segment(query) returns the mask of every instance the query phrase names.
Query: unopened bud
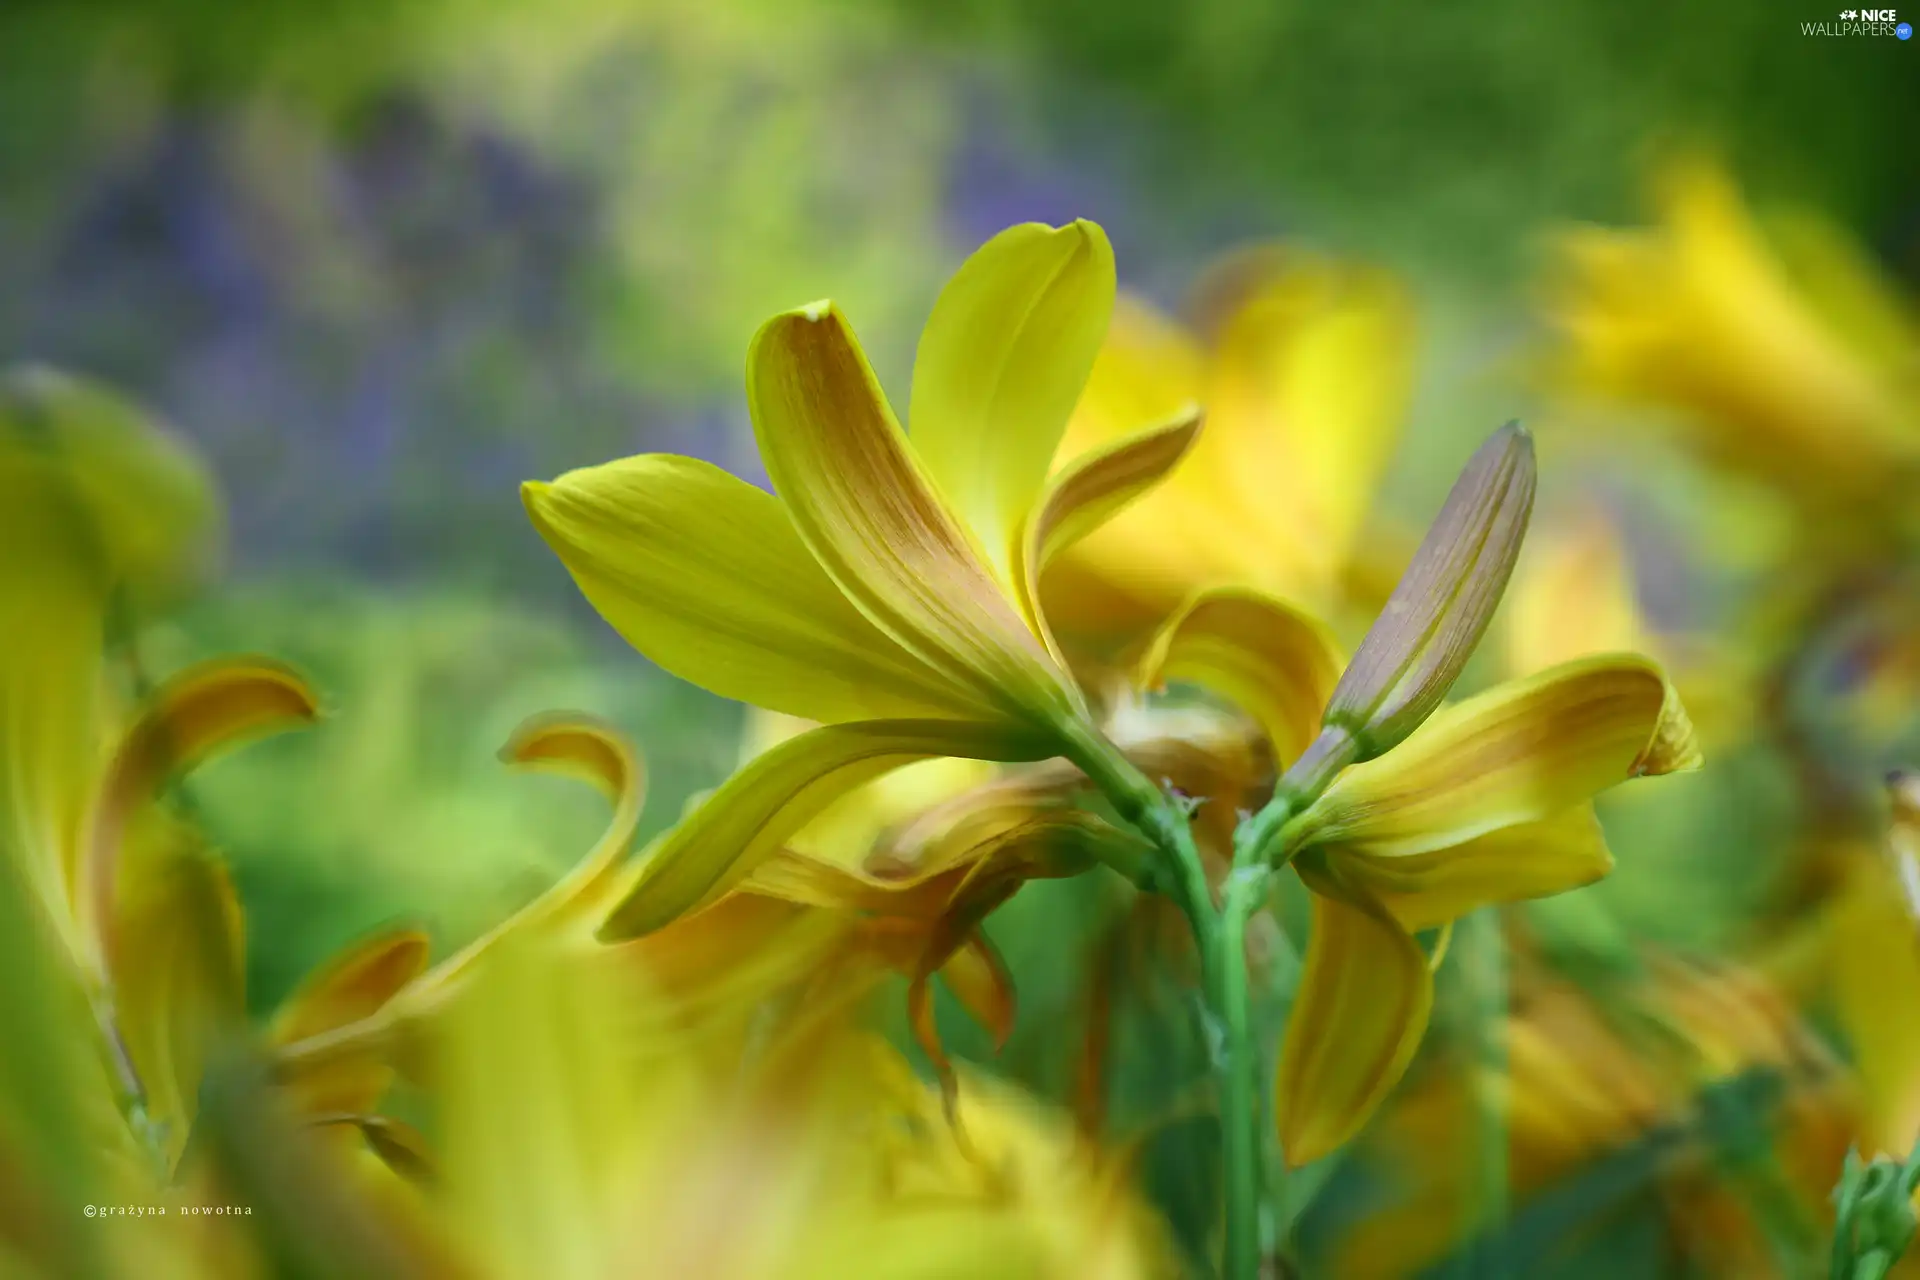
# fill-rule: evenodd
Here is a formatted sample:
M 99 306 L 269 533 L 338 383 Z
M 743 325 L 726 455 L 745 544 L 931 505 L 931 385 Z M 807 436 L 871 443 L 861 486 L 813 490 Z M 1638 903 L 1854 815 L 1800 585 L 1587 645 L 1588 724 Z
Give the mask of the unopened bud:
M 1886 782 L 1891 809 L 1891 819 L 1885 846 L 1887 856 L 1898 878 L 1909 913 L 1920 921 L 1920 773 L 1906 770 L 1897 770 L 1887 775 Z
M 1535 462 L 1531 436 L 1517 423 L 1510 423 L 1491 436 L 1470 459 L 1408 567 L 1338 683 L 1326 711 L 1325 724 L 1346 729 L 1360 746 L 1362 759 L 1380 755 L 1411 733 L 1442 701 L 1481 638 L 1504 591 L 1527 527 L 1535 488 Z

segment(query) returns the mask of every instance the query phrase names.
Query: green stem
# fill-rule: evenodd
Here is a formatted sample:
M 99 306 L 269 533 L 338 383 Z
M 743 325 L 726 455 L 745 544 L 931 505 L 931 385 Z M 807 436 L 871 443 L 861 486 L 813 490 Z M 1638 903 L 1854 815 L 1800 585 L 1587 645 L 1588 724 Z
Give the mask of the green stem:
M 1221 928 L 1216 1011 L 1225 1035 L 1225 1053 L 1216 1068 L 1221 1100 L 1226 1207 L 1225 1274 L 1230 1277 L 1252 1277 L 1259 1274 L 1261 1251 L 1260 1233 L 1262 1112 L 1257 1081 L 1257 1058 L 1253 1035 L 1245 939 L 1247 923 L 1265 895 L 1265 870 L 1236 868 L 1228 883 Z
M 1478 911 L 1457 923 L 1452 944 L 1455 967 L 1465 980 L 1470 997 L 1470 1034 L 1481 1087 L 1475 1094 L 1478 1194 L 1472 1201 L 1470 1232 L 1476 1229 L 1491 1240 L 1503 1237 L 1508 1215 L 1508 1122 L 1504 1082 L 1507 1077 L 1506 1028 L 1508 1001 L 1504 929 L 1498 907 Z M 1508 1268 L 1498 1249 L 1483 1258 L 1464 1257 L 1474 1274 L 1496 1280 L 1508 1274 Z
M 1890 1271 L 1895 1260 L 1895 1256 L 1884 1251 L 1875 1251 L 1860 1259 L 1851 1272 L 1849 1280 L 1884 1280 Z
M 1260 1120 L 1244 941 L 1247 920 L 1260 901 L 1266 872 L 1238 867 L 1228 885 L 1225 909 L 1216 908 L 1186 811 L 1099 734 L 1087 730 L 1074 741 L 1071 758 L 1110 801 L 1119 815 L 1154 843 L 1161 853 L 1167 874 L 1159 881 L 1185 914 L 1201 958 L 1207 1017 L 1207 1049 L 1219 1099 L 1225 1188 L 1224 1280 L 1256 1280 L 1260 1273 Z M 1236 865 L 1244 860 L 1236 847 Z

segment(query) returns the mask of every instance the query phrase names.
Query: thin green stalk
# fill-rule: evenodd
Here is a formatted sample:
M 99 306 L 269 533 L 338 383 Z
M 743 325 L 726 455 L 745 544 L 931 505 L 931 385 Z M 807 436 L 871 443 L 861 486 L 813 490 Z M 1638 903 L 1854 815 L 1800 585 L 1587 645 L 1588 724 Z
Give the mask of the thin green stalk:
M 1118 814 L 1155 844 L 1162 854 L 1164 875 L 1156 882 L 1180 906 L 1188 921 L 1201 959 L 1206 1000 L 1208 1051 L 1219 1099 L 1225 1188 L 1225 1236 L 1222 1273 L 1226 1280 L 1257 1280 L 1260 1269 L 1260 1127 L 1244 943 L 1246 920 L 1260 900 L 1255 882 L 1264 882 L 1264 871 L 1237 872 L 1229 884 L 1226 909 L 1216 909 L 1185 807 L 1153 783 L 1109 743 L 1090 732 L 1074 743 L 1073 759 L 1113 805 Z
M 1474 1199 L 1474 1226 L 1490 1240 L 1502 1237 L 1508 1217 L 1508 1130 L 1505 1081 L 1507 1077 L 1506 1028 L 1508 1001 L 1504 930 L 1498 908 L 1488 908 L 1459 921 L 1453 941 L 1455 964 L 1469 986 L 1471 1035 L 1481 1088 L 1476 1095 L 1478 1195 Z M 1497 1280 L 1509 1271 L 1497 1251 L 1483 1258 L 1463 1257 L 1474 1276 Z
M 1225 1271 L 1230 1277 L 1257 1276 L 1260 1267 L 1261 1135 L 1263 1131 L 1245 944 L 1247 922 L 1265 895 L 1266 870 L 1236 867 L 1228 883 L 1222 919 L 1216 1005 L 1225 1038 L 1225 1052 L 1217 1070 L 1221 1098 L 1227 1229 Z

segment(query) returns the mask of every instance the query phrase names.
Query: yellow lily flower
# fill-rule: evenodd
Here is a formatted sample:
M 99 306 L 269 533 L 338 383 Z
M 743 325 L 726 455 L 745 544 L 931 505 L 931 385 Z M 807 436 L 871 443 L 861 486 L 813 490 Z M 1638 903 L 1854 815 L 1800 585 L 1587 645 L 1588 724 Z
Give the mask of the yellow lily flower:
M 0 612 L 10 639 L 0 663 L 0 809 L 13 871 L 33 891 L 43 926 L 61 943 L 100 1020 L 130 1119 L 169 1169 L 187 1140 L 205 1039 L 240 1018 L 241 934 L 238 902 L 223 866 L 156 803 L 170 777 L 241 741 L 312 722 L 317 710 L 311 694 L 292 673 L 260 661 L 213 662 L 162 684 L 128 720 L 109 706 L 104 656 L 115 599 L 149 599 L 186 579 L 214 519 L 210 491 L 198 467 L 118 400 L 44 372 L 11 377 L 0 417 L 0 492 L 6 530 L 0 541 Z
M 1905 1154 L 1920 1137 L 1920 1031 L 1901 1012 L 1920 992 L 1920 781 L 1902 772 L 1889 779 L 1888 792 L 1892 810 L 1884 859 L 1865 856 L 1871 851 L 1857 848 L 1845 864 L 1848 872 L 1831 905 L 1824 927 L 1833 1010 L 1849 1042 L 1860 1083 L 1863 1107 L 1861 1145 L 1864 1155 Z
M 1044 1111 L 1004 1087 L 969 1088 L 964 1120 L 971 1147 L 940 1117 L 939 1098 L 887 1047 L 857 1027 L 864 983 L 817 992 L 802 1007 L 720 1056 L 697 1029 L 675 1026 L 672 1007 L 551 932 L 516 932 L 475 958 L 429 1028 L 436 1177 L 402 1216 L 369 1214 L 361 1186 L 332 1174 L 303 1135 L 225 1108 L 215 1146 L 226 1158 L 224 1172 L 325 1270 L 343 1271 L 376 1248 L 392 1273 L 461 1277 L 598 1276 L 819 1277 L 994 1275 L 1147 1277 L 1171 1275 L 1165 1233 L 1131 1187 L 1125 1162 L 1082 1150 Z M 310 1203 L 337 1202 L 358 1233 L 314 1231 Z
M 1630 1007 L 1608 1014 L 1587 994 L 1563 982 L 1525 973 L 1501 1035 L 1506 1061 L 1502 1076 L 1456 1061 L 1443 1061 L 1393 1103 L 1359 1153 L 1391 1183 L 1391 1198 L 1361 1231 L 1341 1241 L 1327 1262 L 1341 1275 L 1370 1280 L 1416 1274 L 1459 1247 L 1485 1223 L 1477 1170 L 1457 1154 L 1472 1147 L 1482 1093 L 1498 1090 L 1507 1118 L 1509 1213 L 1524 1213 L 1528 1200 L 1622 1146 L 1664 1130 L 1680 1140 L 1657 1174 L 1676 1250 L 1704 1274 L 1775 1275 L 1760 1214 L 1776 1211 L 1772 1204 L 1750 1205 L 1721 1172 L 1699 1160 L 1699 1136 L 1687 1133 L 1700 1091 L 1755 1071 L 1778 1072 L 1783 1088 L 1773 1125 L 1785 1185 L 1809 1224 L 1818 1223 L 1848 1140 L 1851 1103 L 1839 1066 L 1778 992 L 1756 973 L 1733 966 L 1701 967 L 1658 959 Z
M 1620 654 L 1572 661 L 1443 708 L 1385 754 L 1343 770 L 1314 804 L 1287 823 L 1281 838 L 1313 896 L 1313 922 L 1301 983 L 1280 1060 L 1277 1088 L 1283 1148 L 1295 1165 L 1326 1155 L 1355 1133 L 1406 1069 L 1426 1027 L 1432 990 L 1429 961 L 1413 934 L 1444 925 L 1479 906 L 1562 892 L 1605 875 L 1612 859 L 1589 802 L 1598 792 L 1630 778 L 1694 768 L 1699 759 L 1684 710 L 1659 669 L 1647 659 Z M 1268 729 L 1277 763 L 1290 766 L 1314 740 L 1337 665 L 1323 632 L 1279 601 L 1243 592 L 1201 594 L 1159 636 L 1139 677 L 1150 688 L 1172 673 L 1218 691 Z M 1231 620 L 1251 612 L 1260 623 Z
M 930 980 L 939 975 L 963 1007 L 1003 1045 L 1013 1028 L 1016 996 L 1007 969 L 982 926 L 1028 880 L 1076 876 L 1100 864 L 1137 873 L 1152 857 L 1152 847 L 1140 837 L 1078 807 L 1091 786 L 1083 774 L 1063 761 L 1012 767 L 990 777 L 993 766 L 955 759 L 908 766 L 846 795 L 749 874 L 734 891 L 855 917 L 855 932 L 875 954 L 907 977 L 909 1024 L 937 1074 L 951 1089 L 956 1079 L 934 1022 Z M 1273 784 L 1271 758 L 1239 722 L 1201 707 L 1173 711 L 1128 700 L 1115 706 L 1101 729 L 1144 773 L 1204 802 L 1194 817 L 1195 837 L 1215 883 L 1225 875 L 1234 818 Z M 1173 908 L 1155 895 L 1143 895 L 1137 909 Z
M 1653 652 L 1656 640 L 1646 623 L 1637 599 L 1637 585 L 1619 531 L 1607 514 L 1591 507 L 1557 522 L 1533 529 L 1506 597 L 1505 653 L 1507 669 L 1516 674 L 1529 674 L 1571 659 L 1607 652 Z
M 1224 585 L 1254 586 L 1330 614 L 1352 596 L 1364 523 L 1409 407 L 1413 377 L 1414 307 L 1404 288 L 1384 271 L 1288 251 L 1249 256 L 1229 266 L 1235 286 L 1214 306 L 1220 317 L 1203 338 L 1135 299 L 1123 298 L 1067 434 L 1062 456 L 1113 442 L 1196 401 L 1207 406 L 1208 431 L 1168 481 L 1070 551 L 1047 577 L 1047 601 L 1066 623 L 1109 631 L 1162 618 L 1194 590 Z
M 645 775 L 637 749 L 619 730 L 587 716 L 550 714 L 532 717 L 515 731 L 500 756 L 514 766 L 562 773 L 587 782 L 605 795 L 612 809 L 607 829 L 575 867 L 520 910 L 424 972 L 424 943 L 406 931 L 371 940 L 328 969 L 275 1023 L 272 1041 L 278 1077 L 301 1096 L 320 1095 L 311 1108 L 344 1119 L 363 1117 L 396 1071 L 417 1079 L 431 1074 L 422 1052 L 489 955 L 502 948 L 539 945 L 570 956 L 586 974 L 645 994 L 638 1005 L 660 1019 L 660 1035 L 698 1037 L 716 1056 L 725 1057 L 766 1026 L 768 1006 L 807 999 L 810 992 L 863 988 L 893 968 L 912 966 L 897 937 L 872 929 L 843 911 L 820 910 L 819 892 L 759 892 L 751 878 L 716 901 L 642 937 L 608 943 L 597 938 L 598 925 L 615 897 L 644 803 Z M 955 981 L 980 977 L 982 961 L 971 952 L 948 967 Z M 838 864 L 804 862 L 808 874 L 847 877 Z
M 106 660 L 114 608 L 155 598 L 187 580 L 218 512 L 196 462 L 106 393 L 36 371 L 0 384 L 0 522 L 0 612 L 12 639 L 0 659 L 0 822 L 6 871 L 29 893 L 36 934 L 50 944 L 70 986 L 91 1006 L 103 1077 L 74 1073 L 122 1123 L 96 1135 L 132 1178 L 123 1190 L 158 1194 L 178 1166 L 192 1130 L 209 1046 L 245 1032 L 243 910 L 225 866 L 194 829 L 161 802 L 169 783 L 214 756 L 260 737 L 313 724 L 318 699 L 297 675 L 267 659 L 214 660 L 178 672 L 122 710 Z M 270 1036 L 279 1039 L 313 1036 L 366 1017 L 424 968 L 425 939 L 401 932 L 375 939 L 345 954 L 282 1004 Z M 289 1099 L 308 1123 L 337 1124 L 352 1137 L 371 1115 L 391 1076 L 380 1064 L 358 1063 L 289 1083 Z
M 1567 233 L 1546 304 L 1564 338 L 1558 376 L 1573 390 L 1635 405 L 1681 410 L 1689 442 L 1710 460 L 1769 479 L 1789 496 L 1818 503 L 1897 495 L 1920 456 L 1920 404 L 1912 374 L 1920 327 L 1855 245 L 1826 225 L 1807 220 L 1761 226 L 1748 212 L 1730 178 L 1702 162 L 1671 167 L 1658 186 L 1661 226 L 1648 230 L 1583 229 Z
M 914 760 L 943 756 L 1001 760 L 1044 760 L 1086 739 L 1087 703 L 1059 658 L 1034 588 L 1044 564 L 1165 474 L 1192 443 L 1199 421 L 1192 411 L 1048 474 L 1056 444 L 1093 361 L 1113 302 L 1113 255 L 1100 228 L 1082 221 L 1058 230 L 1029 223 L 1000 234 L 967 261 L 939 297 L 916 356 L 908 438 L 896 421 L 846 321 L 829 302 L 778 315 L 757 334 L 748 355 L 748 406 L 776 497 L 692 459 L 650 454 L 523 486 L 528 514 L 590 600 L 631 643 L 668 670 L 723 695 L 823 724 L 755 759 L 650 851 L 605 924 L 609 937 L 642 934 L 717 898 L 833 800 L 863 782 Z
M 1077 875 L 1103 863 L 1143 862 L 1150 849 L 1142 840 L 1068 804 L 1086 783 L 1065 767 L 1005 778 L 961 793 L 918 814 L 894 834 L 873 844 L 853 866 L 788 846 L 755 869 L 738 891 L 854 916 L 868 948 L 908 977 L 908 1020 L 921 1047 L 949 1090 L 956 1080 L 934 1023 L 930 979 L 938 973 L 961 1003 L 1002 1044 L 1013 1030 L 1014 998 L 1010 974 L 981 925 L 1029 880 Z

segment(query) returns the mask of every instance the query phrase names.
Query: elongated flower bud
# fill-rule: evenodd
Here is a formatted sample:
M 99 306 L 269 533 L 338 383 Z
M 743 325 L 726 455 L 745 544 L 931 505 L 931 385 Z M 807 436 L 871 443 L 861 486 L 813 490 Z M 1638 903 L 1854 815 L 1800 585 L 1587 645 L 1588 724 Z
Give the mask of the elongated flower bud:
M 1360 746 L 1360 759 L 1375 757 L 1401 741 L 1439 705 L 1478 643 L 1504 591 L 1526 530 L 1535 489 L 1535 462 L 1531 436 L 1517 423 L 1510 423 L 1492 435 L 1469 461 L 1408 567 L 1335 688 L 1325 716 L 1327 727 L 1344 729 Z
M 1891 822 L 1885 847 L 1887 856 L 1898 878 L 1909 912 L 1920 922 L 1920 772 L 1897 770 L 1886 776 L 1886 788 L 1891 807 Z

